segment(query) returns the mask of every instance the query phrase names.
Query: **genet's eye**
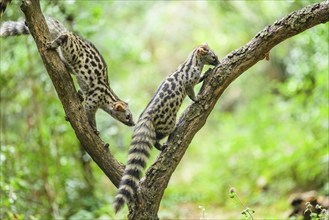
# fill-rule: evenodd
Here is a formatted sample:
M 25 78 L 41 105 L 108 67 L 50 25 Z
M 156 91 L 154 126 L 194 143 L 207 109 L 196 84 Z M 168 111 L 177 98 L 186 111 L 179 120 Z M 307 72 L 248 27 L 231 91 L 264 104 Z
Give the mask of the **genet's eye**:
M 131 118 L 130 115 L 126 115 L 126 119 L 129 120 Z

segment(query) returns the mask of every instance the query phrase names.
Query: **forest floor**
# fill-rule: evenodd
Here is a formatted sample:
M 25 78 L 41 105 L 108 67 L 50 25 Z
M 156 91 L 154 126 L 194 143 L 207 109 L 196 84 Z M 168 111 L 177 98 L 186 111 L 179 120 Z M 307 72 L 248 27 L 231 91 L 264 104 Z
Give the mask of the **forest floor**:
M 241 213 L 244 209 L 239 210 L 238 208 L 233 210 L 233 209 L 224 208 L 218 207 L 212 207 L 206 208 L 200 207 L 195 204 L 181 204 L 177 209 L 177 211 L 171 212 L 173 211 L 160 211 L 159 215 L 160 219 L 165 219 L 169 220 L 176 219 L 207 219 L 222 220 L 226 220 L 247 219 Z M 288 208 L 287 210 L 282 210 L 275 206 L 257 206 L 251 208 L 256 211 L 252 215 L 254 219 L 287 219 L 289 215 L 292 210 Z

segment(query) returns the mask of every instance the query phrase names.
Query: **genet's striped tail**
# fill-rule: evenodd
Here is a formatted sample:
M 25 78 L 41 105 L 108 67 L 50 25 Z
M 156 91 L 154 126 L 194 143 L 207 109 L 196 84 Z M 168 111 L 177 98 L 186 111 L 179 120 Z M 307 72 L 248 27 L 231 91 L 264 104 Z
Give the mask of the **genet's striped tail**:
M 122 178 L 120 183 L 119 190 L 115 198 L 113 207 L 116 213 L 127 203 L 132 200 L 135 193 L 137 189 L 141 176 L 141 174 L 146 166 L 146 162 L 149 157 L 149 152 L 155 143 L 156 137 L 155 133 L 155 129 L 150 119 L 146 118 L 144 119 L 140 119 L 135 127 L 130 148 L 128 155 L 128 161 Z
M 24 21 L 7 21 L 3 23 L 0 28 L 0 36 L 3 37 L 12 36 L 16 36 L 26 34 L 24 35 L 30 34 L 28 27 L 26 26 Z
M 6 21 L 1 24 L 0 31 L 0 36 L 2 37 L 15 36 L 22 35 L 26 35 L 30 34 L 30 32 L 24 21 Z M 52 39 L 56 38 L 62 33 L 68 32 L 68 30 L 58 21 L 50 17 L 45 17 L 48 28 Z

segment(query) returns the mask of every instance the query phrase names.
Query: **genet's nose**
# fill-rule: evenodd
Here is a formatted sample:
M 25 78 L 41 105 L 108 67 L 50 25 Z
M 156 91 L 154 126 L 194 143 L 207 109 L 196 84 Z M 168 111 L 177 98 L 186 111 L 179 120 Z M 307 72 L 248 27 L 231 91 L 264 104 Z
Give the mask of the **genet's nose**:
M 132 119 L 129 123 L 129 126 L 135 126 L 135 123 Z

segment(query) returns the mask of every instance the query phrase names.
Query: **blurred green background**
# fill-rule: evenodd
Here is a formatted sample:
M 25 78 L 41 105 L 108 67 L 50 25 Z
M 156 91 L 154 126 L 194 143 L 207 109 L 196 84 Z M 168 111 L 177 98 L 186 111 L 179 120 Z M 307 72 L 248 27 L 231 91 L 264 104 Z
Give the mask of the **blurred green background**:
M 269 61 L 260 61 L 230 85 L 211 114 L 206 124 L 195 137 L 166 189 L 159 211 L 159 217 L 164 219 L 193 218 L 236 219 L 243 218 L 241 211 L 246 209 L 235 200 L 229 198 L 229 188 L 233 186 L 242 202 L 255 211 L 254 218 L 286 218 L 290 210 L 289 198 L 293 193 L 314 190 L 321 194 L 329 194 L 328 171 L 328 27 L 328 23 L 317 26 L 282 43 L 271 50 Z M 43 65 L 31 36 L 0 39 L 1 67 L 0 81 L 1 89 L 1 152 L 0 156 L 1 172 L 1 219 L 100 219 L 125 218 L 128 208 L 115 217 L 111 206 L 116 189 L 97 166 L 80 147 L 73 130 L 64 118 L 64 111 Z M 121 99 L 128 101 L 136 120 L 165 76 L 173 72 L 194 47 L 206 41 L 220 58 L 245 44 L 261 30 L 289 13 L 316 1 L 111 1 L 43 1 L 42 6 L 44 13 L 61 21 L 67 27 L 95 44 L 108 64 L 111 87 Z M 132 129 L 118 122 L 100 110 L 97 114 L 97 123 L 101 138 L 111 146 L 111 150 L 120 161 L 125 163 Z M 13 2 L 5 11 L 2 21 L 24 19 L 17 0 Z M 187 98 L 182 107 L 181 112 L 192 102 Z M 152 152 L 154 159 L 158 153 L 155 148 Z

